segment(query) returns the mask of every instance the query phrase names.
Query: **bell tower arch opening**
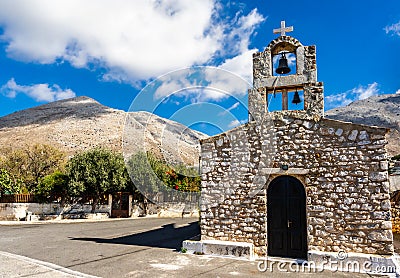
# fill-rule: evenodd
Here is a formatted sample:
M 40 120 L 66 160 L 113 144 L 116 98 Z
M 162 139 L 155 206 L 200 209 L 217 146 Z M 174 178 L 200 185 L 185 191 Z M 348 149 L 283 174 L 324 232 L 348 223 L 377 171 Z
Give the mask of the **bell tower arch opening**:
M 272 74 L 273 76 L 286 75 L 292 74 L 297 72 L 297 60 L 296 53 L 283 50 L 276 54 L 272 54 L 272 61 L 273 65 L 272 70 Z
M 268 95 L 267 106 L 268 112 L 280 111 L 284 110 L 293 111 L 303 111 L 304 109 L 304 92 L 303 90 L 299 90 L 290 91 L 284 92 L 286 93 L 278 92 L 274 94 L 270 94 Z M 284 106 L 287 105 L 287 107 Z

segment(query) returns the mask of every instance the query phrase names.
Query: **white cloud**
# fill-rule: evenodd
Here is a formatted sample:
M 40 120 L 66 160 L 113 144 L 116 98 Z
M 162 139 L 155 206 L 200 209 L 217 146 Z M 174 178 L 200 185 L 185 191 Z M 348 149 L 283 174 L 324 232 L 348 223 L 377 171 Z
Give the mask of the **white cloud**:
M 240 120 L 240 121 L 236 119 L 232 121 L 228 124 L 229 129 L 230 128 L 233 128 L 245 123 L 246 123 L 246 120 Z
M 248 15 L 242 16 L 238 16 L 234 23 L 237 26 L 230 31 L 226 39 L 227 39 L 224 50 L 229 54 L 232 55 L 232 53 L 243 53 L 247 51 L 251 36 L 255 30 L 256 26 L 265 20 L 265 19 L 262 15 L 258 13 L 257 9 L 253 9 Z M 225 24 L 226 30 L 231 28 Z
M 223 111 L 217 114 L 219 115 L 217 116 L 221 116 L 225 115 L 232 110 L 236 108 L 240 105 L 240 102 L 237 102 L 235 103 L 231 106 Z
M 232 121 L 228 124 L 229 129 L 230 128 L 232 128 L 240 125 L 240 121 L 236 119 Z
M 161 76 L 146 87 L 145 92 L 153 95 L 155 100 L 163 99 L 173 94 L 177 96 L 183 96 L 193 103 L 207 101 L 211 100 L 218 101 L 225 99 L 231 96 L 237 97 L 245 95 L 251 86 L 248 82 L 239 76 L 229 71 L 225 70 L 220 67 L 191 67 L 193 68 L 184 69 L 168 73 L 168 74 Z
M 41 102 L 50 102 L 64 99 L 74 97 L 77 95 L 73 91 L 69 89 L 63 90 L 56 84 L 50 86 L 49 84 L 36 84 L 27 86 L 25 85 L 18 85 L 15 81 L 13 77 L 5 84 L 0 88 L 0 92 L 7 97 L 11 98 L 15 98 L 19 94 L 24 94 L 32 98 L 36 101 Z
M 393 24 L 385 27 L 384 29 L 386 33 L 387 34 L 391 33 L 400 36 L 400 22 Z
M 327 108 L 331 108 L 339 106 L 344 106 L 354 101 L 361 100 L 365 99 L 372 96 L 377 95 L 380 93 L 377 82 L 372 83 L 366 86 L 359 85 L 358 87 L 354 88 L 343 93 L 327 96 L 325 97 L 325 101 Z
M 230 95 L 242 96 L 246 94 L 248 89 L 251 87 L 251 84 L 240 75 L 236 74 L 236 72 L 224 69 L 224 64 L 214 70 L 209 70 L 205 71 L 205 80 L 209 81 L 208 87 L 218 89 L 216 90 L 210 90 L 209 93 L 210 93 L 209 97 L 212 99 L 220 99 Z M 242 57 L 243 55 L 237 56 Z M 245 62 L 244 66 L 247 64 Z M 252 73 L 252 70 L 249 71 Z M 230 60 L 229 59 L 228 64 Z
M 396 94 L 400 94 L 400 90 L 399 88 L 396 92 Z
M 227 109 L 225 110 L 230 111 L 238 107 L 240 104 L 241 103 L 237 102 L 235 103 L 230 107 Z
M 259 50 L 255 49 L 251 49 L 245 51 L 239 55 L 236 56 L 230 59 L 225 60 L 224 63 L 219 66 L 219 68 L 229 71 L 238 75 L 249 83 L 250 83 L 251 85 L 253 76 L 252 67 L 252 57 L 253 53 L 257 52 Z
M 248 66 L 248 61 L 234 61 L 235 56 L 247 55 L 250 38 L 258 24 L 265 19 L 255 9 L 246 15 L 239 14 L 233 19 L 227 19 L 218 13 L 223 8 L 217 0 L 139 0 L 131 1 L 117 0 L 113 1 L 101 0 L 29 0 L 0 0 L 0 24 L 4 30 L 2 38 L 7 44 L 6 50 L 9 57 L 27 62 L 50 63 L 67 61 L 75 67 L 101 67 L 106 69 L 102 80 L 114 80 L 131 83 L 156 77 L 166 72 L 179 68 L 214 63 L 211 61 L 223 60 L 227 53 L 232 57 L 231 66 L 239 71 Z
M 366 98 L 379 94 L 378 84 L 379 83 L 375 82 L 365 87 L 360 85 L 352 90 L 357 96 L 358 94 L 358 100 L 366 99 Z

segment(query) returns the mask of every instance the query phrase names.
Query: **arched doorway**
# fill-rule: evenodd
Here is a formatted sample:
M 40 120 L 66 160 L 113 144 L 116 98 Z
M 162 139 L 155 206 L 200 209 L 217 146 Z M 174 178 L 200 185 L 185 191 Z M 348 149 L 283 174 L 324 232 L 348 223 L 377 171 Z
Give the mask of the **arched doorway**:
M 305 190 L 301 182 L 296 178 L 289 176 L 281 176 L 274 179 L 270 184 L 267 191 L 267 218 L 268 232 L 267 236 L 268 240 L 268 255 L 273 256 L 303 259 L 307 259 L 306 203 L 306 199 Z

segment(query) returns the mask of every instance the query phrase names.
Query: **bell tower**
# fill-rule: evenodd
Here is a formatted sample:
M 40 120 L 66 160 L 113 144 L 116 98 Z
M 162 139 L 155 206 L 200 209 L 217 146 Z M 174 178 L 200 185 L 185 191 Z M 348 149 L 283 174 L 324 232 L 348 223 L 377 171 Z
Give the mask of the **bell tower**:
M 266 113 L 271 113 L 271 117 L 284 115 L 291 116 L 298 118 L 310 118 L 318 120 L 323 116 L 324 111 L 323 88 L 323 83 L 317 81 L 316 50 L 315 45 L 309 46 L 303 46 L 298 40 L 293 37 L 286 35 L 286 32 L 293 32 L 293 27 L 285 27 L 285 21 L 281 21 L 281 28 L 272 30 L 275 34 L 279 32 L 280 36 L 270 42 L 263 52 L 258 52 L 253 54 L 253 88 L 248 91 L 249 120 L 261 120 Z M 268 105 L 268 99 L 271 94 L 282 94 L 282 107 L 281 111 L 269 112 Z M 288 94 L 294 92 L 291 102 L 297 104 L 304 101 L 304 109 L 300 110 L 288 110 Z M 289 56 L 295 59 L 294 65 L 289 65 L 288 58 Z M 279 60 L 279 65 L 274 67 L 275 62 Z M 304 92 L 301 99 L 299 92 Z

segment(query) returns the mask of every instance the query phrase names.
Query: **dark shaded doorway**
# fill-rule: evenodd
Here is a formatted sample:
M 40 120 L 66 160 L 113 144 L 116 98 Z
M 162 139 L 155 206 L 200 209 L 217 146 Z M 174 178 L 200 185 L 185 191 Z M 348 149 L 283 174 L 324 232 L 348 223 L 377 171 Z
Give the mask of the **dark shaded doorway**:
M 270 184 L 267 191 L 267 202 L 268 246 L 268 256 L 284 257 L 300 259 L 307 259 L 306 205 L 306 197 L 304 188 L 301 182 L 296 178 L 289 176 L 281 176 L 274 179 Z
M 113 194 L 112 198 L 112 202 L 111 217 L 120 218 L 125 218 L 130 216 L 129 209 L 129 204 L 130 200 L 129 197 L 130 193 L 128 192 L 118 192 Z

